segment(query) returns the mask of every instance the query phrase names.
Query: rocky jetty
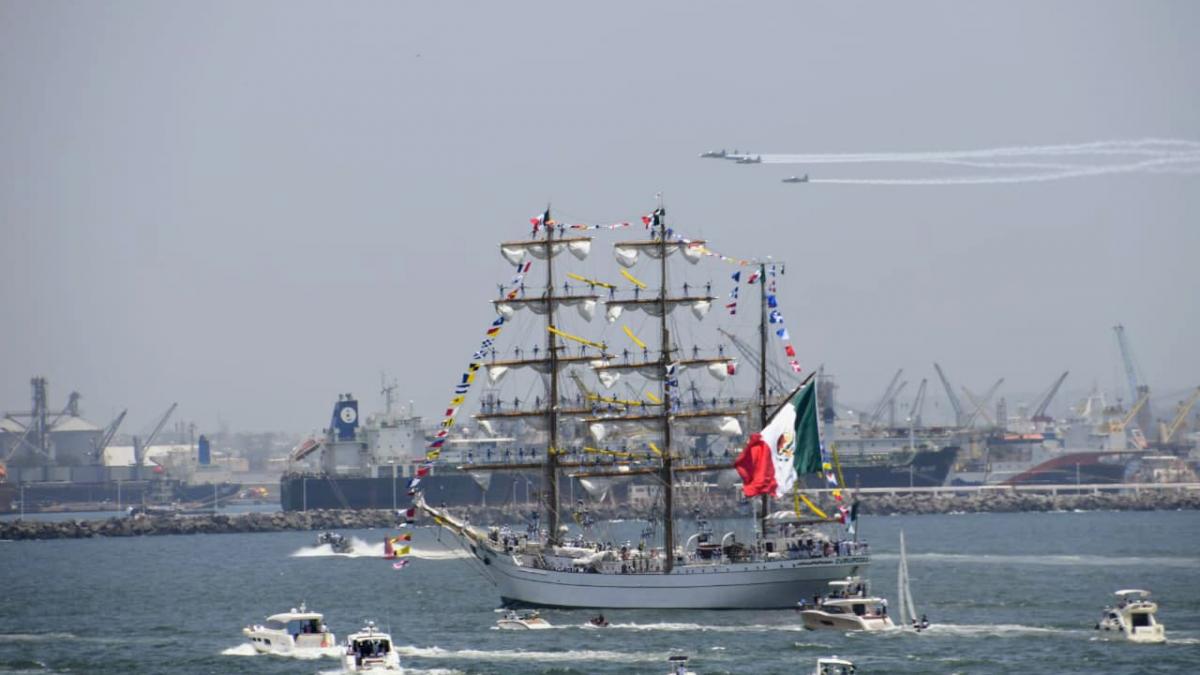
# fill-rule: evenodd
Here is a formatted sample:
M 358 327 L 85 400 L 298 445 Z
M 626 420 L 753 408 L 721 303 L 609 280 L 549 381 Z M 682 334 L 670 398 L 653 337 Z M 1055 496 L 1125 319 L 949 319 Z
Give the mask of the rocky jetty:
M 299 530 L 337 530 L 395 527 L 399 521 L 396 513 L 389 510 L 314 510 L 305 512 L 189 515 L 149 515 L 85 521 L 0 521 L 0 540 L 64 539 L 161 535 L 272 532 Z M 1009 490 L 993 490 L 969 492 L 866 494 L 860 497 L 860 514 L 869 515 L 1009 512 L 1200 510 L 1200 491 L 1179 489 L 1108 492 L 1053 493 Z M 476 523 L 503 524 L 522 524 L 529 515 L 529 508 L 459 507 L 450 510 Z M 746 517 L 748 506 L 732 499 L 710 498 L 679 512 L 711 518 Z M 607 506 L 590 509 L 590 516 L 597 519 L 637 519 L 650 514 Z M 817 501 L 827 513 L 835 513 L 836 505 L 826 497 Z
M 393 527 L 399 522 L 396 513 L 388 510 L 313 510 L 305 512 L 278 512 L 266 513 L 187 515 L 154 515 L 131 517 L 115 517 L 104 520 L 26 521 L 0 521 L 0 540 L 47 539 L 71 539 L 101 536 L 110 537 L 185 534 L 208 534 L 273 532 L 297 530 L 327 530 L 381 528 Z
M 1002 512 L 1098 511 L 1200 510 L 1200 491 L 1180 490 L 1150 490 L 1135 492 L 1057 493 L 994 490 L 964 494 L 942 493 L 875 494 L 861 498 L 861 513 L 876 515 Z

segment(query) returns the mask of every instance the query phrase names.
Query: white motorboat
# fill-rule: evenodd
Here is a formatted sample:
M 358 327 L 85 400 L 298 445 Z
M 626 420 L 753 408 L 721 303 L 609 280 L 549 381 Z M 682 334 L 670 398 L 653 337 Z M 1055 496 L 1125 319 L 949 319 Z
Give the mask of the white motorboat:
M 551 624 L 541 617 L 537 611 L 532 610 L 522 611 L 523 612 L 511 611 L 506 612 L 504 616 L 496 622 L 499 629 L 506 630 L 523 630 L 527 629 L 531 630 L 551 628 Z
M 819 658 L 816 667 L 813 672 L 813 675 L 855 675 L 856 671 L 856 667 L 851 661 L 834 656 L 830 658 Z
M 1165 633 L 1164 626 L 1156 620 L 1157 604 L 1149 600 L 1150 592 L 1136 589 L 1118 590 L 1115 594 L 1121 601 L 1114 607 L 1105 607 L 1096 628 L 1104 637 L 1108 637 L 1142 643 L 1161 643 L 1165 641 Z
M 327 649 L 336 646 L 336 636 L 326 628 L 322 614 L 308 611 L 302 602 L 299 609 L 293 608 L 289 611 L 269 616 L 264 624 L 257 624 L 245 627 L 243 631 L 257 652 L 287 655 L 298 651 Z
M 399 656 L 395 650 L 391 636 L 387 633 L 380 631 L 372 621 L 368 621 L 362 629 L 348 636 L 346 644 L 346 651 L 343 657 L 343 668 L 345 673 L 353 673 L 371 671 L 402 671 Z
M 685 655 L 671 655 L 668 660 L 672 668 L 667 675 L 697 675 L 694 671 L 689 670 L 687 664 L 689 657 Z
M 820 599 L 814 608 L 801 611 L 804 627 L 810 630 L 875 631 L 893 628 L 894 624 L 886 613 L 886 600 L 868 595 L 867 582 L 857 577 L 850 577 L 845 580 L 830 582 L 830 592 L 828 596 Z
M 351 542 L 343 535 L 339 533 L 326 531 L 321 533 L 317 536 L 316 542 L 316 546 L 329 545 L 333 552 L 339 554 L 348 554 L 353 552 L 353 547 Z

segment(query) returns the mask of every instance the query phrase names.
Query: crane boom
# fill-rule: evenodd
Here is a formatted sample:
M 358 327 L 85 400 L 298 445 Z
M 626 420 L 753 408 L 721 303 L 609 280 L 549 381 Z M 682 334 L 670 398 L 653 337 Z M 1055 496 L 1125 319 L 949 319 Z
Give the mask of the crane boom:
M 889 383 L 879 401 L 872 411 L 868 418 L 869 425 L 874 426 L 883 411 L 897 391 L 897 385 L 903 372 L 902 367 L 895 374 Z
M 127 410 L 123 410 L 117 417 L 113 419 L 103 433 L 99 441 L 96 445 L 94 452 L 95 459 L 99 461 L 102 459 L 104 451 L 111 442 L 117 431 L 127 414 Z
M 955 415 L 955 425 L 960 427 L 964 426 L 964 417 L 963 408 L 950 383 L 944 373 L 939 364 L 935 362 L 934 366 L 946 392 L 947 396 Z
M 1004 381 L 1003 376 L 993 384 L 982 397 L 977 398 L 963 386 L 962 391 L 974 407 L 963 426 L 972 426 L 979 415 L 982 415 L 991 424 L 995 426 L 996 422 L 987 411 L 986 408 L 997 391 Z
M 1180 404 L 1179 408 L 1175 417 L 1171 423 L 1167 426 L 1162 434 L 1162 443 L 1169 443 L 1172 437 L 1182 424 L 1192 408 L 1200 398 L 1200 387 L 1197 387 L 1186 401 Z
M 1035 406 L 1030 419 L 1035 422 L 1048 422 L 1053 421 L 1046 414 L 1049 405 L 1070 372 L 1065 370 L 1056 380 L 1047 391 L 1042 394 Z
M 732 342 L 734 346 L 746 361 L 756 363 L 760 361 L 759 351 L 740 337 L 719 327 L 718 331 Z M 770 363 L 767 373 L 768 383 L 777 391 L 786 392 L 794 387 L 789 384 L 785 384 L 784 380 L 780 373 L 790 373 L 790 371 L 785 371 L 775 363 Z
M 908 418 L 912 427 L 922 427 L 922 415 L 927 386 L 927 378 L 923 378 L 919 386 L 912 405 L 909 411 Z
M 1121 356 L 1130 392 L 1130 400 L 1137 400 L 1140 394 L 1139 387 L 1139 379 L 1136 365 L 1133 357 L 1133 353 L 1125 333 L 1125 328 L 1121 323 L 1113 327 Z
M 144 442 L 143 447 L 147 448 L 151 446 L 154 440 L 161 431 L 176 408 L 178 404 L 173 402 L 171 405 L 158 421 L 152 432 L 149 435 Z

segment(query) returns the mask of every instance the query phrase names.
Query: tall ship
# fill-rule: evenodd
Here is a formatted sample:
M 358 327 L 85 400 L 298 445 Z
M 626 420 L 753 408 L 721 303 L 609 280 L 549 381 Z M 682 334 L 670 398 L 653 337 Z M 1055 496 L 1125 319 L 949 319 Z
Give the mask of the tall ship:
M 768 265 L 756 262 L 746 273 L 759 282 L 759 378 L 754 400 L 699 394 L 695 376 L 711 375 L 721 384 L 736 371 L 736 361 L 719 347 L 715 354 L 683 342 L 687 325 L 698 323 L 715 300 L 708 283 L 701 294 L 686 280 L 673 286 L 667 259 L 680 256 L 695 264 L 706 251 L 705 242 L 684 238 L 667 226 L 665 209 L 661 205 L 645 220 L 649 239 L 615 243 L 614 253 L 633 289 L 619 297 L 615 286 L 575 273 L 558 274 L 556 260 L 565 250 L 584 260 L 592 238 L 567 235 L 568 228 L 551 220 L 549 210 L 535 220 L 533 238 L 501 243 L 501 254 L 527 272 L 526 255 L 545 264 L 544 287 L 529 289 L 521 276 L 519 292 L 505 288 L 496 303 L 498 328 L 520 309 L 542 318 L 534 332 L 545 337 L 538 345 L 514 359 L 498 360 L 491 349 L 480 350 L 463 380 L 469 385 L 475 372 L 486 367 L 492 380 L 514 369 L 529 369 L 538 375 L 509 406 L 498 403 L 505 399 L 485 399 L 474 420 L 489 433 L 540 440 L 534 452 L 541 469 L 538 513 L 524 532 L 472 524 L 430 501 L 427 490 L 415 494 L 415 506 L 453 534 L 495 584 L 503 605 L 591 608 L 658 608 L 737 609 L 794 607 L 798 600 L 826 590 L 830 581 L 863 574 L 871 564 L 865 545 L 838 532 L 827 533 L 820 520 L 786 512 L 772 513 L 767 496 L 761 499 L 753 540 L 742 542 L 731 532 L 718 535 L 701 519 L 694 520 L 694 531 L 685 536 L 678 528 L 687 474 L 729 473 L 726 450 L 748 422 L 762 429 L 775 405 L 766 382 L 767 326 L 783 321 L 767 288 Z M 573 506 L 574 531 L 565 522 L 561 480 L 564 476 L 585 481 L 619 480 L 637 476 L 653 478 L 659 519 L 638 544 L 603 541 L 596 524 L 580 517 L 581 500 Z M 563 307 L 574 307 L 585 321 L 599 303 L 611 324 L 624 314 L 644 313 L 645 341 L 626 325 L 621 328 L 637 349 L 621 351 L 570 331 Z M 656 289 L 627 271 L 645 258 L 657 262 Z M 528 471 L 526 463 L 476 462 L 469 467 L 472 472 Z M 592 392 L 584 377 L 610 389 L 622 378 L 639 380 L 623 395 Z M 449 433 L 439 433 L 427 456 L 438 460 Z M 566 390 L 564 376 L 574 380 L 576 393 Z M 455 425 L 452 413 L 442 425 L 447 432 Z M 691 389 L 681 385 L 683 373 L 691 375 Z M 791 403 L 795 390 L 781 401 Z

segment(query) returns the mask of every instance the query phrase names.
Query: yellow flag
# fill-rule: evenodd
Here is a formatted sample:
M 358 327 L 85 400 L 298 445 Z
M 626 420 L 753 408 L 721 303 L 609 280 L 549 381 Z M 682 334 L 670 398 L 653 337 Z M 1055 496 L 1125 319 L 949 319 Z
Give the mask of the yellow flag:
M 652 403 L 657 405 L 662 403 L 662 400 L 652 392 L 646 392 L 645 395 L 648 400 Z
M 660 456 L 662 455 L 662 453 L 658 447 L 652 442 L 650 442 L 649 445 L 650 449 L 656 454 Z
M 828 519 L 828 516 L 822 511 L 814 504 L 804 495 L 797 493 L 799 497 L 807 506 L 811 511 L 823 519 Z
M 465 401 L 465 395 L 458 395 L 451 399 L 450 406 L 457 406 L 462 405 Z
M 637 286 L 642 289 L 646 289 L 648 285 L 643 282 L 635 277 L 625 269 L 620 269 L 620 274 L 629 281 Z
M 627 326 L 623 326 L 623 330 L 628 337 L 640 348 L 644 349 L 646 348 L 646 344 L 636 336 L 632 330 Z

